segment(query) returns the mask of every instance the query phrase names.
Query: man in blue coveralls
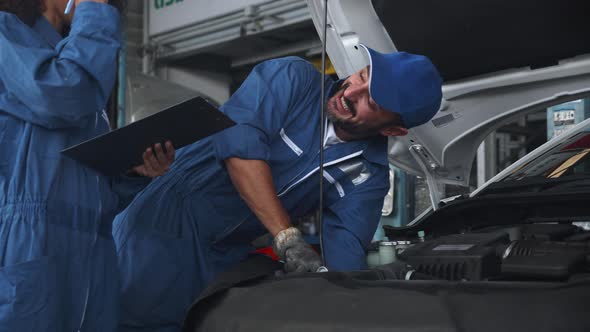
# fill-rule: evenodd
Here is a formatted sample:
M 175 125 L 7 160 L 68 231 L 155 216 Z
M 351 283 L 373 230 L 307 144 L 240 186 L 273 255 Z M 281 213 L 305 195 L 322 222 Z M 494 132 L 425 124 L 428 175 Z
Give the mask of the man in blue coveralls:
M 321 82 L 321 74 L 309 63 L 297 57 L 274 59 L 256 66 L 240 88 L 220 109 L 238 124 L 181 150 L 169 173 L 155 180 L 116 219 L 113 228 L 123 280 L 122 307 L 120 331 L 179 331 L 186 309 L 207 284 L 222 271 L 246 258 L 252 248 L 250 242 L 269 231 L 273 236 L 275 252 L 285 261 L 285 271 L 315 271 L 323 262 L 291 223 L 294 218 L 305 215 L 318 208 L 319 188 L 317 178 L 320 148 L 324 148 L 324 238 L 325 264 L 331 271 L 365 269 L 365 249 L 370 242 L 379 221 L 384 197 L 388 189 L 387 137 L 405 135 L 408 129 L 429 121 L 439 109 L 441 98 L 441 78 L 432 63 L 426 57 L 405 53 L 382 54 L 361 45 L 359 51 L 367 55 L 369 65 L 344 80 Z M 320 84 L 329 92 L 326 104 L 328 119 L 324 124 L 326 136 L 320 141 Z

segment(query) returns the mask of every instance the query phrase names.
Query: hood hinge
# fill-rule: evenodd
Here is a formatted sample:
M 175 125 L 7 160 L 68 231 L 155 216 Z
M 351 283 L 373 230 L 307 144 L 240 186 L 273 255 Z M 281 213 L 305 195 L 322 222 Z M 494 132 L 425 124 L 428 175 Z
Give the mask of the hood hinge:
M 413 144 L 415 145 L 411 145 L 409 149 L 411 154 L 425 174 L 430 195 L 431 203 L 433 210 L 437 210 L 439 206 L 441 199 L 442 187 L 435 178 L 435 174 L 438 169 L 440 169 L 440 165 L 435 162 L 431 157 L 429 153 L 423 146 L 418 144 Z

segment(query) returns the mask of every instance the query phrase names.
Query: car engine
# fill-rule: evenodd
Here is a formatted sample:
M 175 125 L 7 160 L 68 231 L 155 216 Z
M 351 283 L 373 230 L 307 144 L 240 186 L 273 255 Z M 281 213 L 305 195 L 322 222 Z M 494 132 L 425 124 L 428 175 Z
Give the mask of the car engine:
M 509 226 L 491 227 L 470 233 L 446 235 L 430 239 L 426 238 L 412 239 L 409 246 L 396 247 L 396 262 L 388 268 L 406 272 L 400 278 L 409 279 L 435 279 L 457 281 L 481 281 L 486 280 L 503 281 L 566 281 L 574 279 L 590 277 L 590 232 L 572 224 L 555 224 L 530 224 Z M 387 264 L 379 268 L 388 269 Z M 395 239 L 391 243 L 396 244 Z

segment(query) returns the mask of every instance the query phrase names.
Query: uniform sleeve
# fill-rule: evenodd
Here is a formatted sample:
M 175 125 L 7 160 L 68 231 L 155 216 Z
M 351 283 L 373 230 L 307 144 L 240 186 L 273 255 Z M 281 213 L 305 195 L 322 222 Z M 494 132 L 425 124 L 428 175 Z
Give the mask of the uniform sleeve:
M 7 98 L 24 105 L 14 116 L 47 128 L 72 127 L 79 126 L 84 117 L 100 111 L 104 108 L 115 81 L 116 71 L 116 60 L 120 46 L 119 15 L 113 6 L 92 2 L 83 2 L 77 7 L 69 36 L 61 41 L 54 50 L 42 45 L 40 41 L 31 41 L 30 32 L 21 25 L 17 27 L 4 16 L 0 36 L 0 80 L 7 92 Z
M 366 269 L 366 250 L 372 239 L 380 219 L 384 198 L 388 189 L 388 171 L 383 167 L 383 171 L 379 171 L 364 183 L 325 210 L 324 214 L 323 237 L 323 247 L 327 268 L 334 271 L 346 271 Z
M 245 159 L 266 160 L 270 159 L 270 142 L 279 135 L 280 130 L 288 119 L 292 105 L 305 95 L 309 89 L 319 87 L 319 74 L 308 62 L 298 58 L 291 57 L 267 61 L 255 67 L 243 84 L 220 109 L 238 124 L 215 135 L 213 139 L 216 155 L 219 160 L 235 157 Z

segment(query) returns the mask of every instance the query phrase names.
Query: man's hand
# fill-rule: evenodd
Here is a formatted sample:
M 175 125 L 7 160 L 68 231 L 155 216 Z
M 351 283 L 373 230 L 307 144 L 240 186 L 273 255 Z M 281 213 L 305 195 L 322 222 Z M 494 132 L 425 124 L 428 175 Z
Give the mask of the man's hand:
M 290 227 L 278 233 L 274 238 L 273 249 L 281 259 L 285 261 L 284 268 L 286 272 L 316 272 L 322 264 L 321 259 L 317 253 L 312 248 L 309 244 L 305 242 L 299 230 L 293 227 Z
M 153 151 L 152 148 L 147 148 L 143 155 L 144 164 L 133 168 L 132 170 L 141 175 L 152 178 L 166 174 L 175 158 L 175 150 L 171 142 L 168 141 L 165 143 L 166 151 L 165 153 L 160 143 L 156 144 Z
M 317 253 L 311 248 L 311 246 L 304 241 L 302 241 L 294 245 L 290 248 L 286 250 L 285 255 L 285 263 L 284 268 L 286 272 L 316 272 L 321 265 L 322 265 L 321 260 Z

